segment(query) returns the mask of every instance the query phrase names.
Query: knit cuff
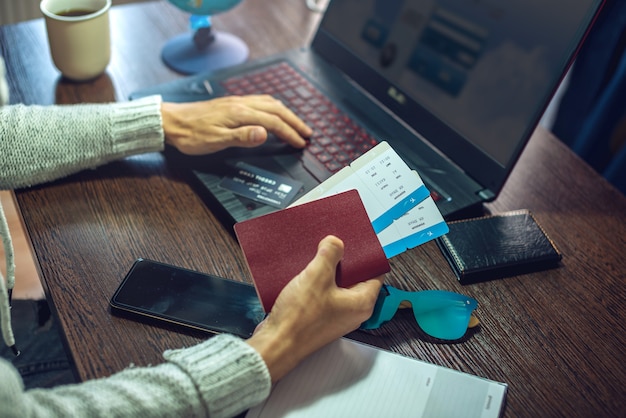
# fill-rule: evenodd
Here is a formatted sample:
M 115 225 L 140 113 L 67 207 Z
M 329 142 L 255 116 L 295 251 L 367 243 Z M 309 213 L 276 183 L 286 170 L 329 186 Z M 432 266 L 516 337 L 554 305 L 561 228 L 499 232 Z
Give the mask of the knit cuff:
M 122 155 L 136 154 L 150 152 L 162 151 L 164 147 L 164 133 L 162 124 L 161 107 L 162 100 L 160 95 L 155 95 L 127 102 L 116 103 L 116 110 L 112 116 L 112 131 L 114 142 L 113 146 L 116 153 Z
M 193 347 L 177 350 L 169 350 L 164 353 L 164 358 L 177 365 L 191 376 L 206 404 L 208 411 L 208 415 L 212 417 L 233 416 L 259 403 L 268 397 L 271 389 L 271 378 L 268 370 L 261 356 L 250 346 L 242 340 L 234 336 L 226 334 L 221 334 Z

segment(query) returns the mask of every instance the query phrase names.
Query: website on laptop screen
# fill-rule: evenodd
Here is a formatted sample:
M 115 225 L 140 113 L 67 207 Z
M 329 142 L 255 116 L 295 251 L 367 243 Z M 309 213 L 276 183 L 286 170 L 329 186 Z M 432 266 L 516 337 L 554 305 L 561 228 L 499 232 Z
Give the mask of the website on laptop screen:
M 586 22 L 596 9 L 592 0 L 579 1 L 561 0 L 554 1 L 534 0 L 501 1 L 495 0 L 334 0 L 329 6 L 321 27 L 370 67 L 436 117 L 441 120 L 501 166 L 506 166 L 519 150 L 519 142 L 538 119 L 573 50 Z

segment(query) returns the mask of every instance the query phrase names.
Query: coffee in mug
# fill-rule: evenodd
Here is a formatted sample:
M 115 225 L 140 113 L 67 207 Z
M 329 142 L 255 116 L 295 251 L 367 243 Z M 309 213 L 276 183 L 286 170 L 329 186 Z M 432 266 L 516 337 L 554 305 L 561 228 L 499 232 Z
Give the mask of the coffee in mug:
M 110 60 L 110 32 L 108 12 L 111 6 L 111 0 L 43 0 L 39 6 L 44 15 L 52 60 L 64 77 L 77 81 L 85 81 L 95 78 L 104 72 Z

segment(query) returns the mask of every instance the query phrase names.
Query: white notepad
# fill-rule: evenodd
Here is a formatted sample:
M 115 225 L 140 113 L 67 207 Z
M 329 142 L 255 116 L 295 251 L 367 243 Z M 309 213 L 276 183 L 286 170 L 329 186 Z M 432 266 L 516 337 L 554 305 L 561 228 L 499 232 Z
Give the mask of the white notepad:
M 265 418 L 336 417 L 340 418 L 421 417 L 432 417 L 497 418 L 504 406 L 507 385 L 502 383 L 431 364 L 347 339 L 343 337 L 315 353 L 275 385 L 268 399 L 248 412 L 245 418 Z

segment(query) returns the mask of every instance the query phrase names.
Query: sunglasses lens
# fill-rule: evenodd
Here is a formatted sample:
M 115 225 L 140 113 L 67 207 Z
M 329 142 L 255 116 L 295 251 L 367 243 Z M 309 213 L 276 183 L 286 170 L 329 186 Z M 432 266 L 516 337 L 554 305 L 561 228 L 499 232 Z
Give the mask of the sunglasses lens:
M 470 320 L 471 314 L 477 306 L 477 301 L 461 294 L 446 291 L 432 290 L 413 292 L 403 291 L 390 286 L 383 285 L 374 309 L 373 316 L 361 325 L 361 329 L 376 329 L 392 318 L 403 301 L 407 301 L 411 304 L 416 321 L 424 332 L 433 337 L 444 340 L 458 340 L 466 333 Z
M 469 322 L 471 313 L 476 306 L 473 300 L 462 295 L 451 292 L 439 291 L 426 291 L 421 293 L 420 299 L 418 304 L 413 304 L 413 308 L 416 320 L 424 332 L 436 338 L 446 340 L 455 340 L 461 338 L 466 332 Z

